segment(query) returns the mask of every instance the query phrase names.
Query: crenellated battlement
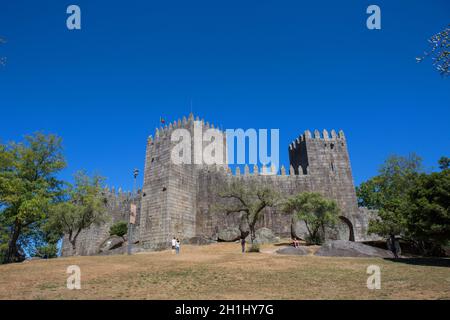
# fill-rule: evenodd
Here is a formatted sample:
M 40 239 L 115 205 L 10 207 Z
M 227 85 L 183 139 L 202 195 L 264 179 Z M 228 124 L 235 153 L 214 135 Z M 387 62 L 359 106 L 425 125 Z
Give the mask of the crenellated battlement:
M 289 148 L 291 150 L 295 149 L 303 142 L 308 140 L 317 141 L 331 141 L 344 142 L 346 139 L 343 130 L 340 130 L 338 133 L 333 129 L 329 132 L 325 129 L 321 132 L 317 129 L 313 131 L 313 133 L 309 130 L 307 130 L 297 138 L 290 143 Z
M 117 189 L 113 186 L 114 187 L 105 186 L 102 190 L 102 194 L 106 197 L 108 198 L 115 197 L 119 199 L 132 200 L 140 197 L 141 191 L 142 190 L 138 190 L 134 195 L 131 191 L 125 191 L 120 187 L 116 190 Z
M 250 166 L 246 165 L 245 164 L 243 172 L 240 166 L 236 166 L 234 172 L 230 166 L 208 166 L 202 169 L 203 172 L 219 172 L 225 174 L 229 176 L 243 177 L 250 176 L 261 176 L 284 177 L 290 177 L 307 176 L 302 167 L 297 168 L 298 170 L 297 172 L 292 165 L 288 171 L 284 165 L 282 165 L 275 175 L 270 172 L 276 171 L 276 168 L 272 166 L 270 168 L 264 165 L 260 167 L 257 165 L 252 166 L 252 170 L 250 170 Z
M 161 126 L 155 129 L 154 135 L 150 135 L 148 138 L 147 143 L 150 144 L 158 141 L 165 138 L 170 138 L 172 132 L 177 129 L 182 129 L 193 130 L 194 125 L 194 121 L 198 121 L 201 122 L 203 130 L 213 129 L 217 130 L 223 134 L 226 134 L 211 122 L 206 121 L 202 118 L 201 120 L 199 116 L 195 116 L 191 113 L 187 118 L 184 116 L 181 118 L 163 126 Z

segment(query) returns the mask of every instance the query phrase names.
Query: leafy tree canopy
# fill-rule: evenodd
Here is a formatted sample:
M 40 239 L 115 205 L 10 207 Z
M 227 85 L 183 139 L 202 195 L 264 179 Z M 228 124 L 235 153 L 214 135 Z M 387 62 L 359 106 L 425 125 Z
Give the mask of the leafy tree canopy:
M 450 241 L 450 169 L 446 169 L 440 172 L 436 172 L 429 174 L 421 174 L 416 181 L 416 185 L 409 191 L 409 203 L 405 212 L 408 236 L 415 241 L 422 251 L 428 254 L 439 254 L 439 247 Z
M 440 158 L 438 162 L 439 166 L 440 169 L 442 170 L 449 169 L 450 167 L 450 158 L 444 156 Z
M 448 157 L 442 157 L 439 161 L 439 166 L 442 171 L 428 174 L 422 171 L 420 158 L 414 155 L 407 157 L 390 157 L 381 168 L 379 175 L 360 185 L 357 189 L 359 203 L 373 209 L 379 209 L 379 218 L 371 221 L 369 225 L 369 232 L 384 236 L 399 235 L 412 243 L 423 253 L 429 255 L 438 255 L 442 254 L 441 246 L 450 240 L 450 173 Z
M 437 70 L 442 76 L 447 77 L 450 73 L 449 67 L 450 65 L 450 25 L 441 31 L 430 37 L 428 41 L 430 46 L 429 50 L 424 52 L 424 56 L 416 58 L 417 62 L 422 62 L 425 58 L 430 57 L 434 66 Z
M 251 239 L 253 244 L 256 237 L 256 224 L 263 216 L 264 208 L 276 206 L 279 200 L 279 195 L 268 187 L 253 183 L 244 184 L 242 181 L 235 181 L 222 187 L 218 194 L 221 199 L 226 200 L 225 203 L 217 204 L 215 210 L 224 211 L 226 214 L 241 213 L 241 225 L 246 225 L 250 231 Z M 241 232 L 245 234 L 245 231 L 241 228 Z
M 48 230 L 56 230 L 62 234 L 66 234 L 70 243 L 72 244 L 72 249 L 76 250 L 76 242 L 78 237 L 83 230 L 88 228 L 94 224 L 98 225 L 108 220 L 106 213 L 106 199 L 102 193 L 104 178 L 95 174 L 93 177 L 88 176 L 85 171 L 80 171 L 75 174 L 75 184 L 69 186 L 66 192 L 66 198 L 64 202 L 59 203 L 53 207 L 50 213 L 48 222 L 45 229 Z
M 111 226 L 110 229 L 110 235 L 115 235 L 121 237 L 125 236 L 127 234 L 128 230 L 128 225 L 126 221 L 119 221 Z
M 338 222 L 340 209 L 335 201 L 324 197 L 321 194 L 312 192 L 303 192 L 287 200 L 284 206 L 283 211 L 287 213 L 292 214 L 298 219 L 304 221 L 310 238 L 307 241 L 314 244 L 320 244 L 324 241 L 325 227 L 328 226 L 333 226 Z
M 21 247 L 34 242 L 29 239 L 35 237 L 39 234 L 35 231 L 45 221 L 52 206 L 59 201 L 62 195 L 63 182 L 55 177 L 66 165 L 62 152 L 61 139 L 53 135 L 46 135 L 39 133 L 25 137 L 24 142 L 18 143 L 0 144 L 0 229 L 10 234 L 6 244 L 4 239 L 1 244 L 3 262 L 12 262 L 19 258 Z
M 422 171 L 422 161 L 420 157 L 415 154 L 411 154 L 407 157 L 391 155 L 379 169 L 379 174 L 366 182 L 362 183 L 357 189 L 358 202 L 360 206 L 366 207 L 379 210 L 379 215 L 380 219 L 371 221 L 369 227 L 369 232 L 386 236 L 400 234 L 404 233 L 406 221 L 403 212 L 408 203 L 408 193 L 415 184 L 415 180 Z

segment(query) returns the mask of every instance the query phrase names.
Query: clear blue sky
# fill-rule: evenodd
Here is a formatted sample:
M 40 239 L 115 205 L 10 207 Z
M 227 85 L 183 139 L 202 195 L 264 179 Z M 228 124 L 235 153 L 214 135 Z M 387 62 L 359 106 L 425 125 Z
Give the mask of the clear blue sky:
M 171 121 L 189 113 L 192 98 L 194 113 L 226 128 L 280 128 L 281 162 L 287 164 L 287 145 L 306 129 L 343 129 L 347 136 L 355 180 L 357 184 L 376 174 L 377 168 L 389 154 L 416 152 L 423 157 L 428 167 L 434 166 L 440 155 L 450 155 L 450 79 L 442 79 L 428 61 L 417 65 L 414 58 L 427 48 L 427 38 L 450 23 L 450 1 L 434 1 L 252 1 L 248 0 L 166 1 L 52 1 L 2 1 L 0 7 L 0 35 L 6 38 L 7 44 L 0 46 L 0 56 L 8 56 L 8 64 L 0 69 L 0 137 L 1 141 L 18 140 L 25 134 L 40 130 L 62 136 L 69 166 L 62 176 L 67 178 L 78 169 L 96 170 L 109 178 L 108 185 L 131 189 L 133 167 L 143 168 L 147 136 L 158 126 L 160 115 Z M 365 27 L 366 7 L 371 4 L 380 5 L 382 12 L 382 31 L 370 31 Z M 82 12 L 82 31 L 69 31 L 66 27 L 66 7 L 71 4 L 80 5 Z

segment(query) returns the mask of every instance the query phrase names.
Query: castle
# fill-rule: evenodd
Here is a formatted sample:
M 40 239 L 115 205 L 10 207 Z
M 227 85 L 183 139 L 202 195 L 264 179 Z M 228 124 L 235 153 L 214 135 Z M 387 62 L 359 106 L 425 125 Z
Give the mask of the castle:
M 318 192 L 327 197 L 336 200 L 341 210 L 340 223 L 335 229 L 327 234 L 327 238 L 357 241 L 370 240 L 367 230 L 369 220 L 374 213 L 365 208 L 358 208 L 356 195 L 347 147 L 347 142 L 343 132 L 331 132 L 315 130 L 313 134 L 307 130 L 290 144 L 288 149 L 290 165 L 287 169 L 282 166 L 279 173 L 274 175 L 260 174 L 265 169 L 254 166 L 252 172 L 247 165 L 242 173 L 238 166 L 234 175 L 226 163 L 219 165 L 191 164 L 176 164 L 171 161 L 171 151 L 174 145 L 171 136 L 173 130 L 183 128 L 189 131 L 193 140 L 194 134 L 194 115 L 189 116 L 156 130 L 154 137 L 150 136 L 147 142 L 143 189 L 136 195 L 113 190 L 105 190 L 111 221 L 100 226 L 94 226 L 82 232 L 77 242 L 77 255 L 97 255 L 100 247 L 109 236 L 109 228 L 112 223 L 119 221 L 128 221 L 130 203 L 137 203 L 137 221 L 133 228 L 133 244 L 143 250 L 158 250 L 167 248 L 174 235 L 186 241 L 197 238 L 216 240 L 220 231 L 239 226 L 239 219 L 237 215 L 228 215 L 212 210 L 212 206 L 220 200 L 216 191 L 218 186 L 225 185 L 235 180 L 239 180 L 244 184 L 258 184 L 266 186 L 286 197 L 305 191 Z M 266 208 L 262 219 L 258 223 L 257 228 L 266 227 L 279 237 L 303 236 L 301 222 L 292 223 L 292 217 L 281 212 L 279 208 Z M 63 255 L 74 255 L 67 241 L 63 241 Z M 203 130 L 215 127 L 202 120 Z M 192 146 L 192 154 L 197 152 Z

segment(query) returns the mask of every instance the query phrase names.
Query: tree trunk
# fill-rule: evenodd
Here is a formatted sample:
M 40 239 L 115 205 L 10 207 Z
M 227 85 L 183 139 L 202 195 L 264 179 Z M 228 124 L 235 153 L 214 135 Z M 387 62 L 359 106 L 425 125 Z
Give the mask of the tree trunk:
M 76 242 L 78 237 L 82 230 L 83 229 L 79 228 L 74 236 L 72 238 L 73 233 L 71 231 L 69 234 L 69 240 L 72 245 L 72 253 L 75 257 L 77 255 L 76 252 Z
M 254 243 L 254 241 L 256 238 L 255 225 L 253 224 L 251 225 L 250 226 L 251 240 L 252 246 Z
M 17 254 L 17 242 L 20 235 L 21 230 L 21 226 L 19 222 L 16 220 L 14 227 L 13 234 L 9 243 L 7 253 L 4 260 L 5 263 L 9 263 L 14 262 L 15 258 Z
M 72 240 L 69 239 L 70 242 L 72 246 L 72 255 L 74 255 L 75 257 L 76 253 L 76 238 Z

